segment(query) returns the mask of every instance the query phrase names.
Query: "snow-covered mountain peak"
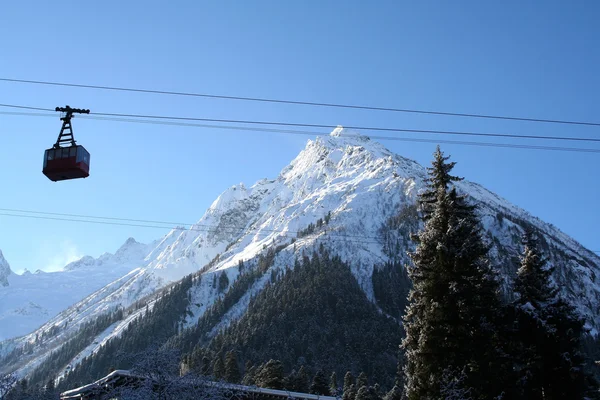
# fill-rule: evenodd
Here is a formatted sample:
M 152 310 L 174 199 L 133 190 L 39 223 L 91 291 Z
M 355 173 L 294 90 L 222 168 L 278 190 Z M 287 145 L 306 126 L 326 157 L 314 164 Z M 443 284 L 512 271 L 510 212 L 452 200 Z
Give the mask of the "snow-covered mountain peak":
M 0 286 L 9 286 L 8 277 L 12 272 L 8 263 L 4 257 L 1 251 L 0 252 Z
M 139 260 L 144 259 L 149 252 L 153 246 L 152 244 L 148 245 L 141 243 L 137 242 L 134 238 L 130 237 L 126 241 L 115 253 L 114 258 L 119 261 Z
M 140 243 L 136 241 L 135 238 L 131 237 L 129 237 L 119 250 L 120 250 L 124 247 L 138 244 Z
M 362 135 L 342 127 L 338 127 L 328 136 L 324 136 L 308 141 L 305 147 L 291 163 L 280 172 L 279 180 L 294 191 L 298 200 L 305 194 L 320 186 L 335 185 L 343 181 L 348 185 L 353 185 L 365 180 L 376 179 L 400 178 L 405 181 L 421 181 L 425 178 L 426 170 L 416 162 L 393 153 L 380 143 L 372 140 L 368 136 Z
M 220 214 L 225 210 L 229 209 L 232 203 L 236 202 L 248 197 L 248 191 L 243 183 L 239 183 L 238 185 L 235 185 L 227 189 L 218 196 L 216 200 L 212 203 L 207 212 L 211 214 Z
M 329 137 L 352 137 L 356 140 L 361 141 L 368 141 L 371 139 L 367 136 L 362 134 L 357 131 L 338 125 L 329 135 Z M 316 139 L 317 141 L 320 137 Z
M 340 125 L 338 125 L 330 134 L 330 136 L 334 137 L 338 137 L 341 136 L 342 132 L 345 129 Z

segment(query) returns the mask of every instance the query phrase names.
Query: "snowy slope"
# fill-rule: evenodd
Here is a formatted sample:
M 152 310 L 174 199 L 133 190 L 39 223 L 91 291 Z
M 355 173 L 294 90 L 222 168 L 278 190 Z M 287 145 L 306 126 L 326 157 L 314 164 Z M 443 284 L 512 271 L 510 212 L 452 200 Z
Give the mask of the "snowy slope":
M 224 271 L 232 283 L 238 276 L 237 263 L 241 260 L 255 266 L 258 256 L 276 245 L 280 250 L 271 269 L 292 266 L 295 258 L 323 244 L 351 264 L 353 273 L 369 298 L 374 299 L 371 278 L 373 267 L 388 261 L 390 254 L 383 249 L 380 228 L 400 210 L 414 205 L 419 191 L 424 188 L 425 168 L 413 161 L 392 153 L 379 143 L 338 127 L 330 136 L 308 141 L 304 150 L 273 180 L 264 179 L 249 187 L 239 183 L 219 195 L 195 226 L 187 230 L 175 229 L 147 250 L 143 262 L 128 263 L 128 274 L 99 289 L 80 302 L 51 319 L 36 332 L 10 342 L 8 348 L 35 342 L 35 335 L 60 325 L 62 337 L 68 338 L 80 323 L 119 307 L 126 308 L 187 274 L 201 270 L 205 277 L 191 289 L 191 317 L 185 321 L 189 327 L 220 295 L 211 285 L 212 275 Z M 515 271 L 514 261 L 520 252 L 519 236 L 525 226 L 533 226 L 541 231 L 557 270 L 555 278 L 564 293 L 588 320 L 588 326 L 596 331 L 600 324 L 600 258 L 554 227 L 538 219 L 477 184 L 465 181 L 458 184 L 459 189 L 480 205 L 480 213 L 491 248 L 492 261 L 500 271 L 508 294 Z M 269 270 L 228 312 L 219 326 L 224 326 L 244 313 L 251 294 L 261 289 L 268 280 Z M 20 365 L 20 373 L 24 374 L 62 340 L 56 339 L 53 345 L 36 344 L 28 365 Z M 329 223 L 302 237 L 298 233 L 328 215 L 332 216 Z M 109 329 L 102 333 L 102 341 L 122 332 L 123 324 L 114 324 L 114 332 Z M 78 265 L 66 268 L 70 273 L 85 269 L 92 260 L 81 259 Z M 84 354 L 92 353 L 95 346 L 91 344 Z M 406 242 L 402 252 L 411 246 Z
M 0 341 L 29 333 L 42 325 L 58 313 L 114 280 L 123 276 L 135 268 L 143 265 L 145 257 L 154 244 L 148 245 L 141 244 L 130 238 L 118 250 L 114 255 L 107 253 L 95 259 L 88 256 L 67 265 L 62 271 L 47 273 L 43 272 L 31 273 L 27 271 L 20 275 L 3 272 L 10 269 L 0 253 Z M 2 286 L 3 276 L 7 284 Z
M 8 286 L 8 278 L 12 273 L 12 272 L 8 263 L 5 259 L 1 251 L 0 252 L 0 287 L 4 286 L 4 287 Z

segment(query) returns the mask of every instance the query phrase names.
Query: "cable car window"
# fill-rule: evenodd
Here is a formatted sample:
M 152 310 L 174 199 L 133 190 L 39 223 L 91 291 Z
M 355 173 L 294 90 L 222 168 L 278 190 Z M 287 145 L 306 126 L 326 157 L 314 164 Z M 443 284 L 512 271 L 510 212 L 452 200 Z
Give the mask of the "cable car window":
M 77 153 L 77 162 L 83 162 L 87 164 L 89 164 L 89 154 L 86 149 L 81 146 L 78 146 Z
M 46 153 L 47 160 L 53 160 L 54 158 L 54 151 L 52 150 L 47 150 Z
M 70 157 L 74 157 L 76 156 L 76 152 L 77 148 L 75 147 L 71 147 L 70 150 Z

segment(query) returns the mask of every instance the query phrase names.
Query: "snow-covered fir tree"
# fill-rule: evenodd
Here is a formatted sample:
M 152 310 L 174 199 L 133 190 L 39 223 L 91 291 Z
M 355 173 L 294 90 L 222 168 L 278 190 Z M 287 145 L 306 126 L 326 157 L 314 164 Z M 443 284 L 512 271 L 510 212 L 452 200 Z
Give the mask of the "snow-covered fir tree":
M 424 227 L 415 238 L 418 246 L 411 256 L 414 265 L 408 268 L 413 284 L 409 297 L 409 305 L 404 319 L 406 334 L 403 345 L 406 352 L 405 387 L 407 398 L 418 400 L 443 398 L 441 382 L 460 379 L 462 392 L 469 392 L 472 399 L 493 399 L 502 392 L 495 364 L 497 358 L 495 324 L 500 308 L 498 284 L 487 260 L 488 249 L 482 240 L 481 227 L 473 205 L 469 204 L 464 196 L 459 195 L 452 183 L 462 179 L 450 174 L 455 164 L 437 148 L 431 168 L 428 168 L 428 186 L 426 191 L 419 196 Z M 459 371 L 461 376 L 453 377 L 447 375 L 453 371 Z
M 368 386 L 368 379 L 367 375 L 363 372 L 361 372 L 358 376 L 356 380 L 356 386 L 357 388 L 361 388 L 363 386 Z
M 553 269 L 539 251 L 538 241 L 533 231 L 526 231 L 523 237 L 524 250 L 515 284 L 516 299 L 515 308 L 518 341 L 515 347 L 516 355 L 517 388 L 522 399 L 583 399 L 587 390 L 588 382 L 584 369 L 584 359 L 580 351 L 584 322 L 576 313 L 573 307 L 560 297 L 558 289 L 551 280 Z
M 323 370 L 318 370 L 313 379 L 309 389 L 310 393 L 320 395 L 328 395 L 329 387 L 326 376 Z
M 227 382 L 236 383 L 240 383 L 241 376 L 236 355 L 233 350 L 226 353 L 225 359 L 224 374 L 224 378 Z
M 343 400 L 354 400 L 357 391 L 355 383 L 355 379 L 351 372 L 349 371 L 345 374 L 344 378 L 343 391 Z
M 333 372 L 330 377 L 329 392 L 330 395 L 336 397 L 337 397 L 339 389 L 338 391 L 337 373 Z
M 224 375 L 224 365 L 222 357 L 220 353 L 216 355 L 216 358 L 213 365 L 213 375 L 215 379 L 219 380 L 223 379 Z
M 256 374 L 256 385 L 260 387 L 275 389 L 282 389 L 284 377 L 282 361 L 270 359 L 266 364 L 259 368 Z

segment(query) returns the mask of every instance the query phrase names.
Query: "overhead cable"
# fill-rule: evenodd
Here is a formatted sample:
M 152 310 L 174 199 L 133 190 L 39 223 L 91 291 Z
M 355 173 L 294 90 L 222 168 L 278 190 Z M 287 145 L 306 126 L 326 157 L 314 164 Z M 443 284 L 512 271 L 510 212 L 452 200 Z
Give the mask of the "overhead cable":
M 374 140 L 442 144 L 473 146 L 499 148 L 508 148 L 533 150 L 554 151 L 588 153 L 600 153 L 600 149 L 590 148 L 570 147 L 556 146 L 526 145 L 506 143 L 488 142 L 460 141 L 396 137 L 371 135 L 367 136 L 349 135 L 342 136 L 348 138 L 357 137 L 367 137 Z M 121 122 L 190 127 L 210 129 L 221 129 L 239 131 L 245 131 L 288 134 L 312 136 L 329 136 L 329 133 L 310 131 L 256 127 L 221 125 L 198 124 L 164 120 L 129 119 L 92 116 L 82 116 L 79 118 L 88 119 Z M 50 114 L 5 113 L 9 115 L 42 116 L 50 116 Z
M 0 78 L 0 81 L 42 85 L 70 87 L 128 92 L 195 97 L 243 101 L 297 105 L 365 110 L 376 111 L 444 116 L 517 121 L 560 124 L 592 126 L 600 126 L 600 122 L 568 120 L 560 119 L 549 119 L 473 113 L 464 113 L 441 111 L 386 107 L 322 102 L 301 101 L 295 100 L 254 97 L 221 95 L 202 93 L 198 93 L 137 88 L 107 86 L 31 80 L 4 78 Z
M 152 116 L 146 116 L 131 114 L 93 113 L 100 116 L 82 116 L 82 118 L 123 122 L 184 126 L 206 128 L 238 130 L 310 135 L 325 136 L 330 134 L 310 131 L 289 130 L 220 125 L 208 125 L 177 122 L 179 120 L 225 122 L 235 122 L 249 124 L 262 124 L 292 126 L 323 127 L 332 128 L 333 126 L 327 125 L 284 123 L 266 122 L 239 120 L 229 120 L 182 117 Z M 492 147 L 576 152 L 593 153 L 600 153 L 600 149 L 590 148 L 581 148 L 554 146 L 524 145 L 506 143 L 486 142 L 456 141 L 380 136 L 368 135 L 371 139 L 413 142 L 447 144 Z M 481 136 L 496 136 L 533 139 L 580 140 L 600 142 L 600 139 L 567 137 L 537 136 L 528 136 L 501 134 L 490 134 L 448 131 L 431 131 L 392 128 L 349 127 L 344 128 L 368 130 L 383 130 L 401 132 L 451 134 L 469 134 Z M 13 107 L 47 111 L 53 110 L 43 108 L 0 104 L 0 107 Z M 29 114 L 12 112 L 4 114 L 11 115 L 47 116 L 51 115 L 33 113 Z M 101 116 L 122 116 L 128 117 L 130 119 L 105 117 Z M 144 120 L 140 118 L 154 118 L 158 120 Z M 356 135 L 343 135 L 350 138 Z
M 82 215 L 18 210 L 14 210 L 15 212 L 0 212 L 0 216 L 35 219 L 85 223 L 122 226 L 188 231 L 207 232 L 215 230 L 241 234 L 247 231 L 257 230 L 258 234 L 267 236 L 273 233 L 278 233 L 285 236 L 302 234 L 302 231 L 281 230 L 264 228 L 255 228 L 246 226 L 239 228 L 235 228 L 217 225 L 210 225 L 198 223 L 192 224 L 184 224 L 190 226 L 169 226 L 155 225 L 158 224 L 170 224 L 169 222 L 153 221 L 131 219 L 107 217 L 90 216 Z M 325 232 L 329 238 L 356 240 L 373 243 L 380 238 L 377 237 L 364 235 L 352 235 L 329 230 Z M 23 213 L 41 214 L 39 215 L 27 215 L 14 213 L 16 212 Z M 107 219 L 107 221 L 99 220 L 90 220 L 94 218 L 97 219 Z M 142 222 L 137 224 L 122 221 Z M 82 219 L 70 218 L 70 216 L 87 219 Z M 11 209 L 0 209 L 3 211 Z

